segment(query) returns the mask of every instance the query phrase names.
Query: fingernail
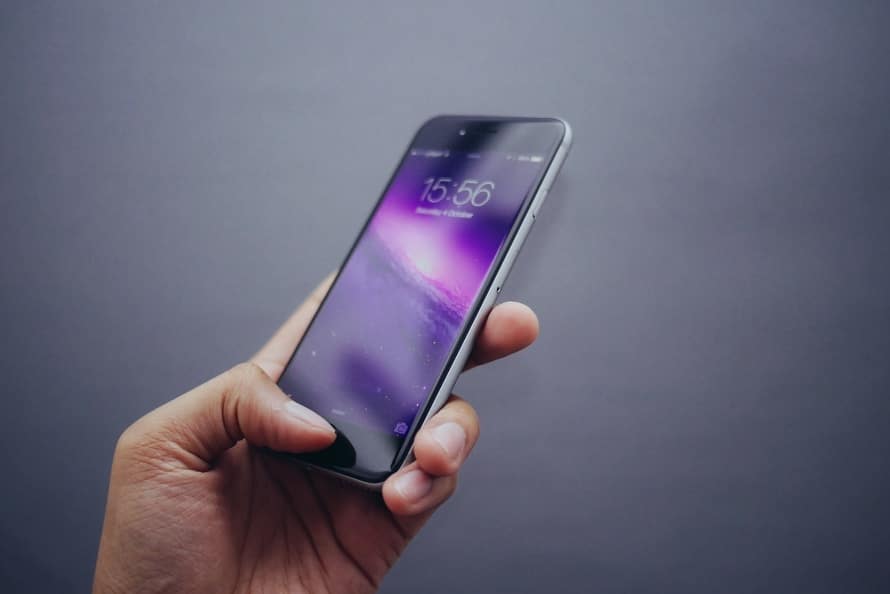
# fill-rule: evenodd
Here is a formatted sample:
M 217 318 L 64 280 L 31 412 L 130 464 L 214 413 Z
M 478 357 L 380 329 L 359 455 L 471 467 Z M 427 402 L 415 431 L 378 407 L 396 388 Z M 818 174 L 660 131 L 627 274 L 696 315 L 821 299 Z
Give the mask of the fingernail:
M 322 417 L 313 411 L 292 400 L 285 403 L 283 408 L 286 413 L 292 417 L 297 419 L 317 429 L 331 433 L 335 432 L 334 428 Z
M 465 432 L 462 426 L 455 422 L 447 422 L 438 426 L 433 429 L 431 435 L 434 440 L 445 452 L 448 457 L 453 460 L 457 460 L 461 455 L 465 446 L 467 437 Z
M 395 483 L 395 488 L 403 498 L 409 501 L 418 501 L 428 494 L 432 487 L 432 479 L 424 472 L 418 469 L 413 469 L 398 477 Z

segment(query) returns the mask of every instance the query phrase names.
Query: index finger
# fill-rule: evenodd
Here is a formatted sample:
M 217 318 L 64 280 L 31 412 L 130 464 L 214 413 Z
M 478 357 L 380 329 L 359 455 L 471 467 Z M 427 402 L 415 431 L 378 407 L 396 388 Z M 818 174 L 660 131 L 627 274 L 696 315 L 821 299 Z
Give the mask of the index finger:
M 258 365 L 274 380 L 278 380 L 298 343 L 332 284 L 336 272 L 332 272 L 323 279 L 290 317 L 254 356 L 251 361 Z

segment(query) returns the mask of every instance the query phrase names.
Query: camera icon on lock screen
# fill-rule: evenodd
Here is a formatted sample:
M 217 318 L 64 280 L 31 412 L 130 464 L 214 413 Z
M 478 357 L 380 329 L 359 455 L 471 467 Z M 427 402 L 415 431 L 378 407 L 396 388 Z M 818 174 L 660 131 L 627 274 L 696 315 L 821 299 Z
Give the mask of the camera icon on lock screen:
M 395 434 L 400 435 L 405 435 L 409 428 L 407 423 L 403 422 L 397 422 L 393 430 Z

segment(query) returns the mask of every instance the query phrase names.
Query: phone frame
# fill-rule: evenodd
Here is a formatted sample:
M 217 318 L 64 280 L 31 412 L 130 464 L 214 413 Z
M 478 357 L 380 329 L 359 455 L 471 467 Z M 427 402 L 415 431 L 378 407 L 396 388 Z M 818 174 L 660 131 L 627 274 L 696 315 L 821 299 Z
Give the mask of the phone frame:
M 328 292 L 335 286 L 341 272 L 352 255 L 414 145 L 427 126 L 452 121 L 457 128 L 486 124 L 556 123 L 562 126 L 562 136 L 554 147 L 548 147 L 548 162 L 524 201 L 520 211 L 501 248 L 495 256 L 492 266 L 482 285 L 482 289 L 467 316 L 461 333 L 457 338 L 446 363 L 422 409 L 418 411 L 395 456 L 389 470 L 372 475 L 353 472 L 347 468 L 319 463 L 312 454 L 295 456 L 297 460 L 308 469 L 317 469 L 362 487 L 379 490 L 386 479 L 413 460 L 413 443 L 418 431 L 446 402 L 472 351 L 476 338 L 504 283 L 547 195 L 551 186 L 564 162 L 572 142 L 572 132 L 568 123 L 560 118 L 442 115 L 431 118 L 418 128 L 401 157 L 337 271 Z M 282 374 L 287 372 L 303 341 L 302 337 L 291 354 Z M 321 311 L 327 299 L 327 293 L 316 310 Z M 305 336 L 315 321 L 317 313 L 307 326 Z

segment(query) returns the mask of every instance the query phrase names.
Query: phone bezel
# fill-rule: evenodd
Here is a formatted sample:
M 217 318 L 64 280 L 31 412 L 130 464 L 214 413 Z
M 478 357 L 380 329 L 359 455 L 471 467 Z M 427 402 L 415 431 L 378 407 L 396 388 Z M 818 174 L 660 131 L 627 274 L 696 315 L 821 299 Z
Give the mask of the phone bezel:
M 529 217 L 534 215 L 530 209 L 541 188 L 541 184 L 553 167 L 556 156 L 569 134 L 568 127 L 563 120 L 552 118 L 444 115 L 428 119 L 415 133 L 389 178 L 337 271 L 328 293 L 335 287 L 341 273 L 356 248 L 410 153 L 412 147 L 418 146 L 426 136 L 435 135 L 436 147 L 458 150 L 478 140 L 478 135 L 501 132 L 501 127 L 535 123 L 553 125 L 553 132 L 549 138 L 535 139 L 548 146 L 523 146 L 522 151 L 546 153 L 547 164 L 542 167 L 524 199 L 517 216 L 497 254 L 464 321 L 459 334 L 451 348 L 449 355 L 426 400 L 416 415 L 407 433 L 400 438 L 378 430 L 339 420 L 331 421 L 338 429 L 337 448 L 296 456 L 301 462 L 342 476 L 352 481 L 371 486 L 379 485 L 404 464 L 411 451 L 417 432 L 432 412 L 432 408 L 472 328 L 511 249 L 522 226 Z M 387 466 L 375 469 L 338 465 L 333 460 L 336 449 L 352 448 L 351 441 L 357 441 L 367 444 L 388 438 L 393 444 L 393 453 Z M 282 376 L 287 372 L 303 342 L 302 337 L 285 366 Z M 304 338 L 317 318 L 317 313 L 306 327 Z M 327 293 L 320 303 L 317 311 L 321 311 L 327 299 Z M 492 126 L 499 127 L 494 132 L 483 130 Z M 467 130 L 467 134 L 458 134 L 461 129 Z

